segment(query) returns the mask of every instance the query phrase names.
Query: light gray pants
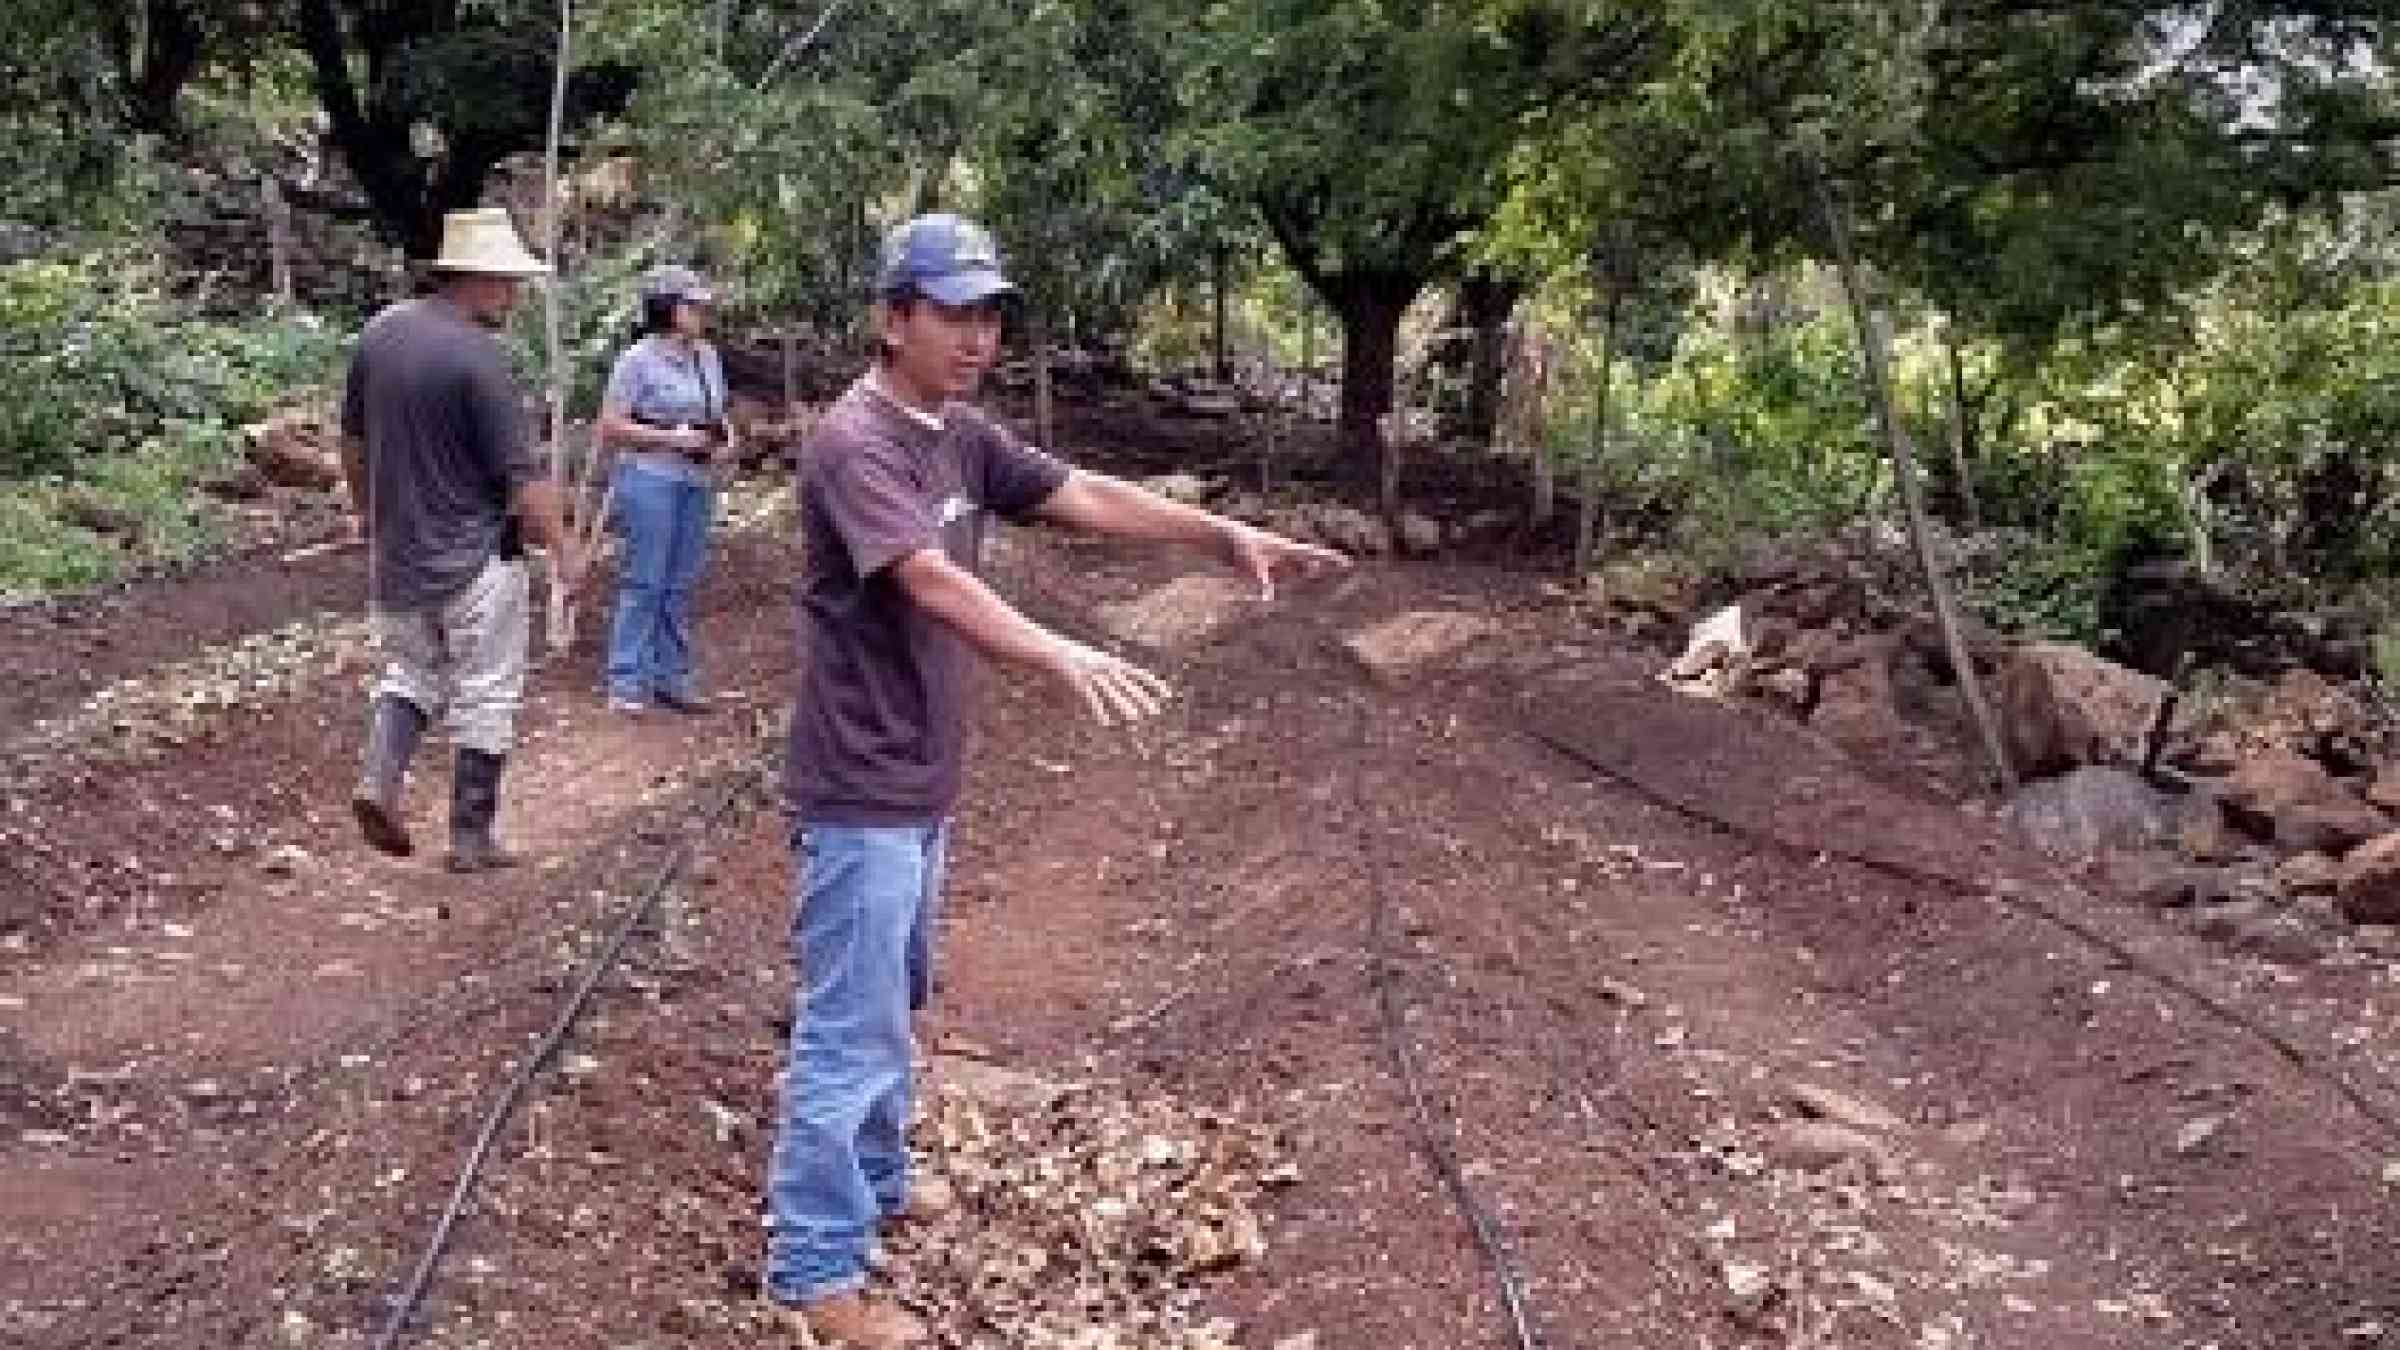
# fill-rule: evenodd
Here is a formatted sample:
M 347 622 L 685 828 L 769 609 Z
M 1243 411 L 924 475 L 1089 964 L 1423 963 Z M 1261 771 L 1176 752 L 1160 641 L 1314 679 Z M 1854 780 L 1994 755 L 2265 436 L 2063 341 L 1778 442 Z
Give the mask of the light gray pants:
M 503 561 L 495 555 L 467 586 L 437 607 L 373 612 L 372 627 L 385 664 L 374 695 L 403 697 L 434 719 L 447 711 L 452 740 L 457 746 L 505 756 L 513 745 L 516 716 L 523 700 L 529 645 L 529 579 L 524 561 Z

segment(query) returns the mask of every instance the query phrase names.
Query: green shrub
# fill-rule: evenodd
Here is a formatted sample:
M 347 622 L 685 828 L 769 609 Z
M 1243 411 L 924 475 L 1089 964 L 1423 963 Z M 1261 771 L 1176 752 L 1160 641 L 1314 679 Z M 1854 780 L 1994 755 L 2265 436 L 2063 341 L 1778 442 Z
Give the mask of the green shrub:
M 264 314 L 237 324 L 196 318 L 164 300 L 144 266 L 115 254 L 78 259 L 43 259 L 0 266 L 0 379 L 11 394 L 0 402 L 0 479 L 8 511 L 0 521 L 0 592 L 43 592 L 103 582 L 131 565 L 187 561 L 205 554 L 219 538 L 202 487 L 237 462 L 239 426 L 284 403 L 316 396 L 337 367 L 343 337 L 306 313 Z

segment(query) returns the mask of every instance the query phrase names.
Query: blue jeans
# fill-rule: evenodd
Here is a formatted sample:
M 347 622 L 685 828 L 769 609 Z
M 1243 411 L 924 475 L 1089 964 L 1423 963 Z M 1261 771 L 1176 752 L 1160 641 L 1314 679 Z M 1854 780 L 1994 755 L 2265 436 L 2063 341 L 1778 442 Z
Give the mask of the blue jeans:
M 800 988 L 781 1096 L 781 1120 L 766 1179 L 770 1234 L 765 1286 L 769 1298 L 799 1305 L 846 1292 L 862 1284 L 877 1220 L 906 1206 L 911 1065 L 910 1012 L 925 1006 L 931 990 L 933 935 L 947 840 L 944 822 L 898 828 L 804 824 L 794 834 L 796 905 L 793 938 Z
M 693 695 L 690 642 L 692 593 L 702 573 L 713 495 L 710 486 L 669 476 L 623 460 L 614 471 L 614 518 L 626 544 L 607 655 L 606 682 L 610 697 L 644 703 L 655 695 L 682 697 Z

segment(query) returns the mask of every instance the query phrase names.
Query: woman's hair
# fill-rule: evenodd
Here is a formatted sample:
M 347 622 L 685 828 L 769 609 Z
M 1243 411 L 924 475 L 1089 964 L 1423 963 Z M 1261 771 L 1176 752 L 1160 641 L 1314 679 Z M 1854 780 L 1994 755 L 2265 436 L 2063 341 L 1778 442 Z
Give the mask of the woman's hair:
M 682 303 L 682 297 L 674 295 L 643 296 L 636 337 L 644 337 L 669 333 L 673 330 L 674 312 L 677 306 Z

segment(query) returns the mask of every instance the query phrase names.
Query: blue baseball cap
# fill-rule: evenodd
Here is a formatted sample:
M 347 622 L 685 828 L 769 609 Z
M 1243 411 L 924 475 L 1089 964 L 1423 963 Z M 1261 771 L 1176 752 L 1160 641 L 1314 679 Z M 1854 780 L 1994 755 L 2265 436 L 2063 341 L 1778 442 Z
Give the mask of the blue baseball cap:
M 883 240 L 876 291 L 884 298 L 917 293 L 944 305 L 970 305 L 1016 293 L 1017 289 L 1003 274 L 997 249 L 988 231 L 956 215 L 943 213 L 919 216 L 891 230 Z

